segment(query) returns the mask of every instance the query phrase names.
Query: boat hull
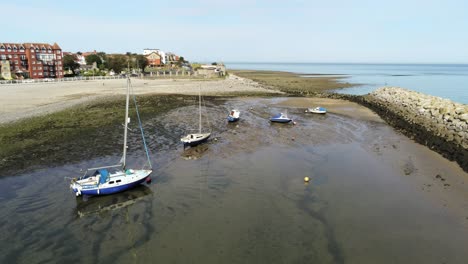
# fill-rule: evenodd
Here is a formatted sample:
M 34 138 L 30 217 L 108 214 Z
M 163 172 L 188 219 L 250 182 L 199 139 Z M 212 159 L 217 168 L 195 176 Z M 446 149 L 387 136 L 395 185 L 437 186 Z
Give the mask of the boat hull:
M 145 181 L 146 177 L 144 178 L 134 182 L 129 183 L 124 185 L 107 188 L 99 189 L 95 189 L 83 190 L 80 192 L 84 195 L 88 195 L 92 196 L 99 195 L 107 195 L 122 192 L 129 189 L 133 188 L 142 183 Z
M 271 118 L 270 120 L 271 122 L 284 123 L 288 123 L 292 121 L 291 119 L 283 119 Z
M 235 118 L 237 117 L 228 116 L 228 118 L 227 116 L 228 122 L 235 122 L 239 120 L 239 117 Z

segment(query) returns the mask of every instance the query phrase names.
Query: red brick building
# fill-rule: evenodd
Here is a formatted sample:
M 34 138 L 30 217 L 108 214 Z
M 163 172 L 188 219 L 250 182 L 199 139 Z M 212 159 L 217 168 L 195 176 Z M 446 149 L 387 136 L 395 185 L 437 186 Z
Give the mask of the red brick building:
M 148 66 L 151 67 L 157 67 L 162 66 L 161 57 L 162 56 L 155 52 L 151 52 L 150 54 L 146 55 L 146 57 L 148 61 Z
M 0 61 L 9 61 L 11 75 L 15 75 L 19 78 L 31 78 L 35 79 L 46 78 L 63 78 L 63 56 L 62 51 L 58 44 L 54 43 L 53 45 L 42 43 L 0 43 Z

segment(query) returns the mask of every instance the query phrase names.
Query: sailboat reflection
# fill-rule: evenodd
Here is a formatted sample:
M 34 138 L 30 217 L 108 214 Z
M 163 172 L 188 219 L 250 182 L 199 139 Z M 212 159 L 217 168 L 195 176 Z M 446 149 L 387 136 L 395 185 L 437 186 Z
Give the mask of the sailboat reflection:
M 181 156 L 186 160 L 195 160 L 200 158 L 206 153 L 209 148 L 209 145 L 207 144 L 202 144 L 200 145 L 186 149 L 182 152 Z
M 107 196 L 93 197 L 85 200 L 80 197 L 76 199 L 77 203 L 76 208 L 77 215 L 80 217 L 84 217 L 89 215 L 100 214 L 104 214 L 112 211 L 121 209 L 132 205 L 142 200 L 147 196 L 152 195 L 152 191 L 147 185 L 141 185 L 127 191 Z

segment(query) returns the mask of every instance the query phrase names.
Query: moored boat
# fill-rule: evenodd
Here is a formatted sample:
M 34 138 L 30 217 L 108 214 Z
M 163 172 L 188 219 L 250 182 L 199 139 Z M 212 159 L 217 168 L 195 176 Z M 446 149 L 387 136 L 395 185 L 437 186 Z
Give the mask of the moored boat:
M 202 133 L 202 125 L 201 104 L 201 92 L 199 89 L 199 128 L 198 133 L 192 133 L 185 136 L 180 139 L 183 143 L 184 145 L 184 149 L 187 145 L 188 146 L 192 147 L 205 142 L 207 141 L 211 134 L 211 132 L 208 132 Z
M 127 80 L 127 88 L 126 105 L 124 127 L 124 133 L 123 154 L 120 163 L 116 165 L 105 166 L 94 168 L 88 168 L 83 176 L 77 179 L 75 178 L 71 180 L 70 187 L 75 193 L 76 196 L 85 195 L 107 195 L 124 191 L 134 187 L 146 181 L 150 181 L 149 175 L 152 173 L 152 168 L 140 118 L 139 119 L 138 108 L 136 108 L 140 129 L 147 157 L 148 169 L 126 169 L 127 137 L 127 131 L 130 120 L 128 116 L 129 108 L 130 86 L 130 77 Z M 136 100 L 134 96 L 135 107 L 136 105 Z
M 292 119 L 291 119 L 286 115 L 288 114 L 280 113 L 270 118 L 270 121 L 273 122 L 284 123 L 288 123 L 292 121 Z
M 309 108 L 304 111 L 307 113 L 312 113 L 321 114 L 325 114 L 327 111 L 327 109 L 323 107 L 318 107 L 314 108 Z
M 240 115 L 240 111 L 235 109 L 232 109 L 227 118 L 229 122 L 235 122 L 239 120 Z

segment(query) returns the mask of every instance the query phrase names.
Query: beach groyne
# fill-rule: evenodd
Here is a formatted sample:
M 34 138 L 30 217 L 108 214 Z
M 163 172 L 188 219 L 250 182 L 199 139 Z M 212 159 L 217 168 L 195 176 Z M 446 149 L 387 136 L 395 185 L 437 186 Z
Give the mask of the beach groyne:
M 468 105 L 457 103 L 450 100 L 424 94 L 396 87 L 384 87 L 364 96 L 350 96 L 344 95 L 343 98 L 349 100 L 357 102 L 375 111 L 381 118 L 404 134 L 417 142 L 427 146 L 450 160 L 456 161 L 463 169 L 468 172 Z

